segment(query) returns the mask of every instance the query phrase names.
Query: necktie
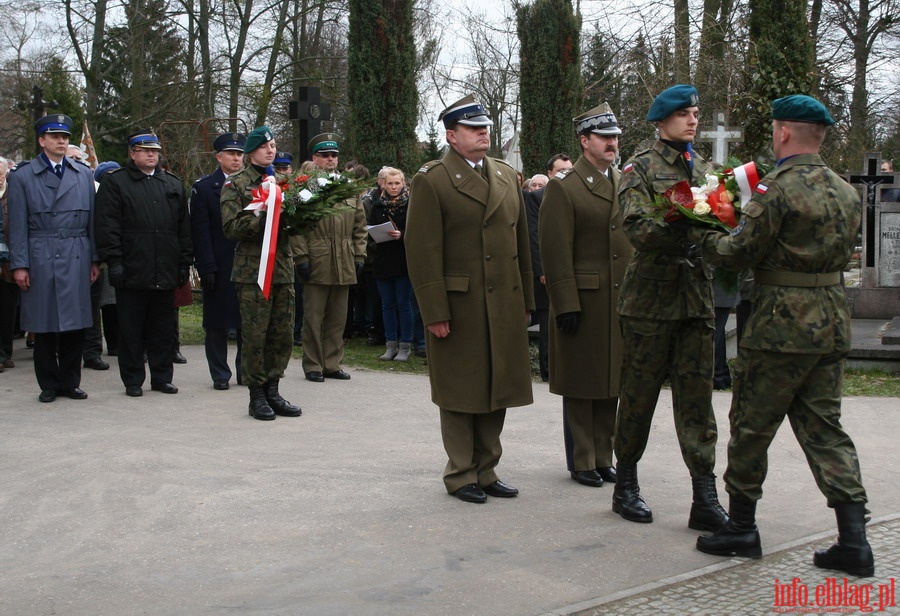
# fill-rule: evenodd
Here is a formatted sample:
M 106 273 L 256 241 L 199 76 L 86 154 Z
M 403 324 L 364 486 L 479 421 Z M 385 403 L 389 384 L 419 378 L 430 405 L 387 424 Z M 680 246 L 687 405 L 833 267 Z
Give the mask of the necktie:
M 63 174 L 62 166 L 60 163 L 56 163 L 54 168 L 54 172 L 57 176 L 57 177 L 61 178 Z
M 482 165 L 477 163 L 474 167 L 475 172 L 484 177 L 484 169 Z

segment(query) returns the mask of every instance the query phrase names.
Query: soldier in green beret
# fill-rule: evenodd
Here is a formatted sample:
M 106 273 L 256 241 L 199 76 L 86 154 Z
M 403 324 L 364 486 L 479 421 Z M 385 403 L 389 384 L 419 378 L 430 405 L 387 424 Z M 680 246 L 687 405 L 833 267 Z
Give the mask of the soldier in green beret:
M 293 254 L 288 232 L 278 234 L 270 295 L 267 300 L 257 283 L 267 212 L 257 214 L 243 209 L 253 200 L 252 190 L 260 186 L 265 176 L 274 176 L 273 162 L 277 153 L 274 137 L 269 127 L 261 126 L 248 133 L 244 147 L 249 163 L 246 167 L 227 179 L 221 191 L 222 224 L 226 238 L 237 241 L 231 278 L 237 290 L 242 325 L 241 382 L 249 388 L 249 414 L 257 420 L 273 420 L 278 415 L 293 417 L 301 415 L 301 408 L 286 401 L 279 392 L 279 381 L 283 376 L 292 354 L 292 336 L 295 304 Z
M 818 153 L 827 128 L 834 122 L 824 105 L 809 96 L 793 95 L 772 102 L 773 148 L 778 161 L 776 169 L 759 183 L 751 201 L 743 208 L 740 223 L 731 234 L 692 230 L 706 257 L 715 264 L 737 269 L 755 269 L 753 308 L 740 345 L 730 417 L 731 428 L 725 484 L 730 497 L 730 521 L 715 534 L 697 538 L 698 550 L 715 555 L 759 557 L 762 550 L 754 516 L 767 470 L 767 450 L 783 420 L 787 417 L 818 485 L 836 514 L 839 535 L 837 543 L 827 550 L 815 550 L 814 565 L 865 577 L 874 575 L 874 558 L 865 533 L 867 499 L 855 446 L 840 424 L 843 371 L 851 340 L 850 319 L 841 274 L 850 259 L 861 221 L 858 193 L 827 166 Z
M 717 498 L 714 470 L 717 428 L 712 405 L 714 348 L 714 311 L 711 268 L 701 260 L 698 248 L 687 239 L 683 230 L 655 219 L 656 199 L 677 182 L 686 180 L 692 185 L 702 185 L 711 165 L 693 152 L 692 145 L 698 126 L 698 95 L 694 86 L 679 84 L 662 91 L 654 100 L 646 119 L 655 123 L 660 136 L 651 148 L 637 153 L 623 168 L 619 197 L 625 232 L 635 249 L 619 295 L 618 310 L 623 338 L 624 355 L 615 446 L 618 478 L 613 497 L 613 510 L 631 522 L 652 522 L 652 513 L 640 494 L 636 467 L 647 445 L 652 418 L 663 383 L 667 377 L 671 383 L 676 431 L 682 455 L 692 480 L 693 501 L 687 526 L 697 530 L 717 530 L 728 518 Z

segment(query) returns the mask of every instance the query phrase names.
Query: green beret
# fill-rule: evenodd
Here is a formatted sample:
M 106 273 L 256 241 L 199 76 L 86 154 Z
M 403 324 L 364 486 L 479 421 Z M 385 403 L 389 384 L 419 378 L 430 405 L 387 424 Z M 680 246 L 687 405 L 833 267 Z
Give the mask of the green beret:
M 266 126 L 261 126 L 252 130 L 247 136 L 243 151 L 246 153 L 250 153 L 266 143 L 275 140 L 271 130 Z
M 792 95 L 772 101 L 772 119 L 779 120 L 822 124 L 829 126 L 835 123 L 825 106 L 817 100 L 809 96 L 803 95 Z
M 679 84 L 666 89 L 659 94 L 654 100 L 646 117 L 647 121 L 652 122 L 662 121 L 674 112 L 678 110 L 699 105 L 699 97 L 698 92 L 694 86 Z

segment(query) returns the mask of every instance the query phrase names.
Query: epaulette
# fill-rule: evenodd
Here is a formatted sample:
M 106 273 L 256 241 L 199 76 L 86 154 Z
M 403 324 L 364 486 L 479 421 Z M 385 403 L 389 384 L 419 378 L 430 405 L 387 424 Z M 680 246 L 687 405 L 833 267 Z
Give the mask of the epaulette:
M 574 167 L 572 167 L 567 169 L 563 169 L 557 172 L 551 179 L 557 179 L 561 180 L 566 177 L 573 171 Z
M 111 175 L 119 172 L 124 170 L 126 168 L 124 167 L 117 167 L 117 168 L 107 171 L 105 175 Z
M 77 159 L 71 159 L 70 157 L 69 162 L 72 163 L 78 163 L 86 167 L 90 170 L 93 171 L 87 163 L 81 160 Z
M 435 160 L 426 163 L 421 166 L 417 172 L 417 173 L 421 173 L 425 174 L 432 169 L 443 164 L 442 160 Z
M 492 158 L 493 161 L 496 162 L 504 164 L 512 168 L 512 166 L 507 160 L 498 158 Z
M 181 178 L 175 174 L 167 170 L 166 169 L 165 173 L 170 176 L 171 176 L 176 179 L 180 182 L 182 182 Z
M 200 182 L 210 177 L 211 175 L 212 174 L 209 174 L 202 176 L 196 180 L 195 181 L 194 183 L 195 185 Z

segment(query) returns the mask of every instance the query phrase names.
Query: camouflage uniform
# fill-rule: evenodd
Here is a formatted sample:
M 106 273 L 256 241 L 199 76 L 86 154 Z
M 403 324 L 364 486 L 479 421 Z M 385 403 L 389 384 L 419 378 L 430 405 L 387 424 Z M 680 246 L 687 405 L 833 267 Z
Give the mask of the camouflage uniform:
M 714 468 L 717 431 L 711 400 L 714 351 L 714 309 L 710 268 L 699 259 L 699 250 L 686 239 L 683 232 L 650 218 L 655 208 L 654 199 L 680 180 L 687 180 L 693 185 L 702 184 L 711 165 L 695 155 L 692 174 L 681 152 L 658 140 L 651 148 L 635 155 L 624 168 L 619 193 L 624 229 L 635 250 L 624 279 L 618 303 L 624 350 L 615 451 L 619 464 L 636 465 L 646 447 L 653 415 L 663 382 L 668 377 L 671 382 L 676 430 L 682 456 L 693 478 L 711 474 Z
M 752 501 L 760 499 L 767 468 L 767 449 L 786 415 L 828 504 L 867 502 L 855 446 L 840 425 L 840 403 L 845 358 L 850 348 L 850 319 L 840 273 L 849 260 L 860 224 L 859 198 L 855 190 L 828 168 L 818 154 L 803 154 L 789 158 L 761 182 L 750 202 L 744 207 L 740 225 L 731 235 L 702 232 L 703 253 L 714 263 L 736 268 L 754 267 L 756 283 L 752 300 L 753 310 L 740 344 L 730 416 L 731 430 L 725 479 L 728 494 Z
M 293 255 L 288 233 L 283 230 L 279 235 L 270 297 L 267 301 L 257 283 L 266 215 L 259 215 L 242 210 L 252 201 L 251 190 L 261 184 L 262 174 L 256 167 L 249 165 L 229 178 L 221 190 L 221 203 L 223 226 L 226 237 L 237 241 L 231 279 L 237 290 L 242 322 L 241 376 L 243 385 L 262 386 L 269 380 L 282 378 L 291 356 L 295 303 Z

